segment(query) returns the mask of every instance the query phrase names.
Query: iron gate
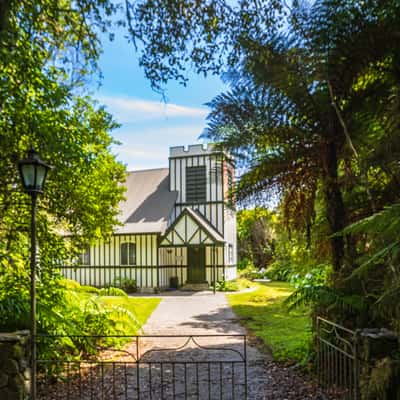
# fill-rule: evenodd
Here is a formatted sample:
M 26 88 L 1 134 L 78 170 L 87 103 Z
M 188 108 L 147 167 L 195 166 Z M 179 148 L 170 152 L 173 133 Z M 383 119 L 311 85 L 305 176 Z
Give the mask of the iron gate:
M 318 316 L 317 321 L 317 369 L 319 385 L 327 396 L 334 398 L 339 398 L 342 400 L 359 400 L 359 358 L 357 344 L 357 332 Z
M 55 342 L 60 339 L 85 341 L 92 348 L 94 354 L 82 356 L 78 359 L 64 355 L 50 359 L 39 358 L 37 362 L 38 372 L 38 400 L 153 400 L 236 399 L 247 399 L 247 368 L 246 335 L 145 335 L 136 336 L 38 336 L 38 349 L 48 340 Z M 106 345 L 111 341 L 115 344 L 111 347 Z M 121 344 L 115 346 L 116 341 Z

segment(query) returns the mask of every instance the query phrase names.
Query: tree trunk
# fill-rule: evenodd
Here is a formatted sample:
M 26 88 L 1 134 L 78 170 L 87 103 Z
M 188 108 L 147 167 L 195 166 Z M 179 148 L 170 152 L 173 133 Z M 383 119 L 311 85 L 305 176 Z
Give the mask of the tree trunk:
M 7 32 L 9 25 L 9 15 L 11 8 L 12 0 L 0 0 L 0 37 L 5 32 Z
M 327 219 L 330 227 L 331 234 L 341 231 L 346 226 L 346 217 L 345 208 L 338 180 L 337 144 L 332 141 L 325 143 L 324 160 L 325 178 L 324 187 L 324 191 L 326 206 Z M 340 270 L 344 261 L 345 251 L 344 240 L 343 236 L 335 236 L 330 239 L 331 243 L 332 259 L 333 267 L 336 272 Z

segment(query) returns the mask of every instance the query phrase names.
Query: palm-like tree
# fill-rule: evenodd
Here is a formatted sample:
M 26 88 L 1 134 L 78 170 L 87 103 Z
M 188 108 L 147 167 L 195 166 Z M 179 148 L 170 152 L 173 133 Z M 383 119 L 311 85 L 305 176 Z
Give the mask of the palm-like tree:
M 371 212 L 381 205 L 374 196 L 368 171 L 371 144 L 375 143 L 378 135 L 387 140 L 398 137 L 398 124 L 388 124 L 399 112 L 394 107 L 393 91 L 397 95 L 400 83 L 396 78 L 396 61 L 400 55 L 397 44 L 399 34 L 395 21 L 400 15 L 400 6 L 394 1 L 367 1 L 361 5 L 355 1 L 321 0 L 309 7 L 296 5 L 293 9 L 285 31 L 278 35 L 243 40 L 244 56 L 236 71 L 227 76 L 232 90 L 218 96 L 209 104 L 212 110 L 205 136 L 220 142 L 241 160 L 246 169 L 238 185 L 238 196 L 242 199 L 265 195 L 275 188 L 282 194 L 288 207 L 304 225 L 308 225 L 313 217 L 314 202 L 317 189 L 321 184 L 325 206 L 325 214 L 331 234 L 340 232 L 353 217 L 343 198 L 344 190 L 348 195 L 355 186 L 362 187 L 368 210 L 363 212 Z M 347 266 L 354 262 L 352 241 L 340 235 L 330 236 L 333 267 L 338 274 L 346 274 Z M 346 254 L 350 261 L 346 264 Z M 399 176 L 395 173 L 393 179 Z

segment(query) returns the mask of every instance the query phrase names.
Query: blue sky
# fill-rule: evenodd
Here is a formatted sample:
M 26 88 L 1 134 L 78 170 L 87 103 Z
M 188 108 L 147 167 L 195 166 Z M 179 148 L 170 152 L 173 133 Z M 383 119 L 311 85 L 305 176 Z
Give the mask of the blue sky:
M 144 71 L 138 66 L 138 56 L 135 52 L 133 45 L 128 43 L 123 36 L 123 32 L 117 32 L 114 42 L 104 39 L 103 44 L 104 52 L 100 60 L 100 66 L 103 77 L 101 87 L 93 94 L 107 109 L 122 126 L 111 134 L 122 144 L 118 146 L 114 146 L 113 150 L 119 160 L 126 164 L 129 170 L 163 167 L 168 166 L 168 150 L 170 146 L 195 144 L 206 125 L 205 120 L 209 110 L 204 104 L 226 88 L 218 77 L 210 76 L 206 78 L 193 74 L 189 74 L 189 81 L 186 87 L 171 81 L 166 87 L 167 103 L 163 101 L 160 94 L 153 91 L 144 76 Z

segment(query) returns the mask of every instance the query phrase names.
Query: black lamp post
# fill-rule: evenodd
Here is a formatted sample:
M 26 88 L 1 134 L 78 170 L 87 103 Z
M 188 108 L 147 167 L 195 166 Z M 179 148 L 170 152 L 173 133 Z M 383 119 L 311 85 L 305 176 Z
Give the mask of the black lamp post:
M 47 174 L 51 166 L 41 161 L 36 151 L 32 148 L 28 152 L 28 157 L 18 162 L 18 167 L 24 189 L 27 193 L 31 195 L 32 204 L 31 213 L 31 238 L 30 271 L 30 285 L 31 315 L 30 314 L 31 326 L 31 399 L 36 400 L 36 312 L 36 206 L 38 194 L 43 193 Z

